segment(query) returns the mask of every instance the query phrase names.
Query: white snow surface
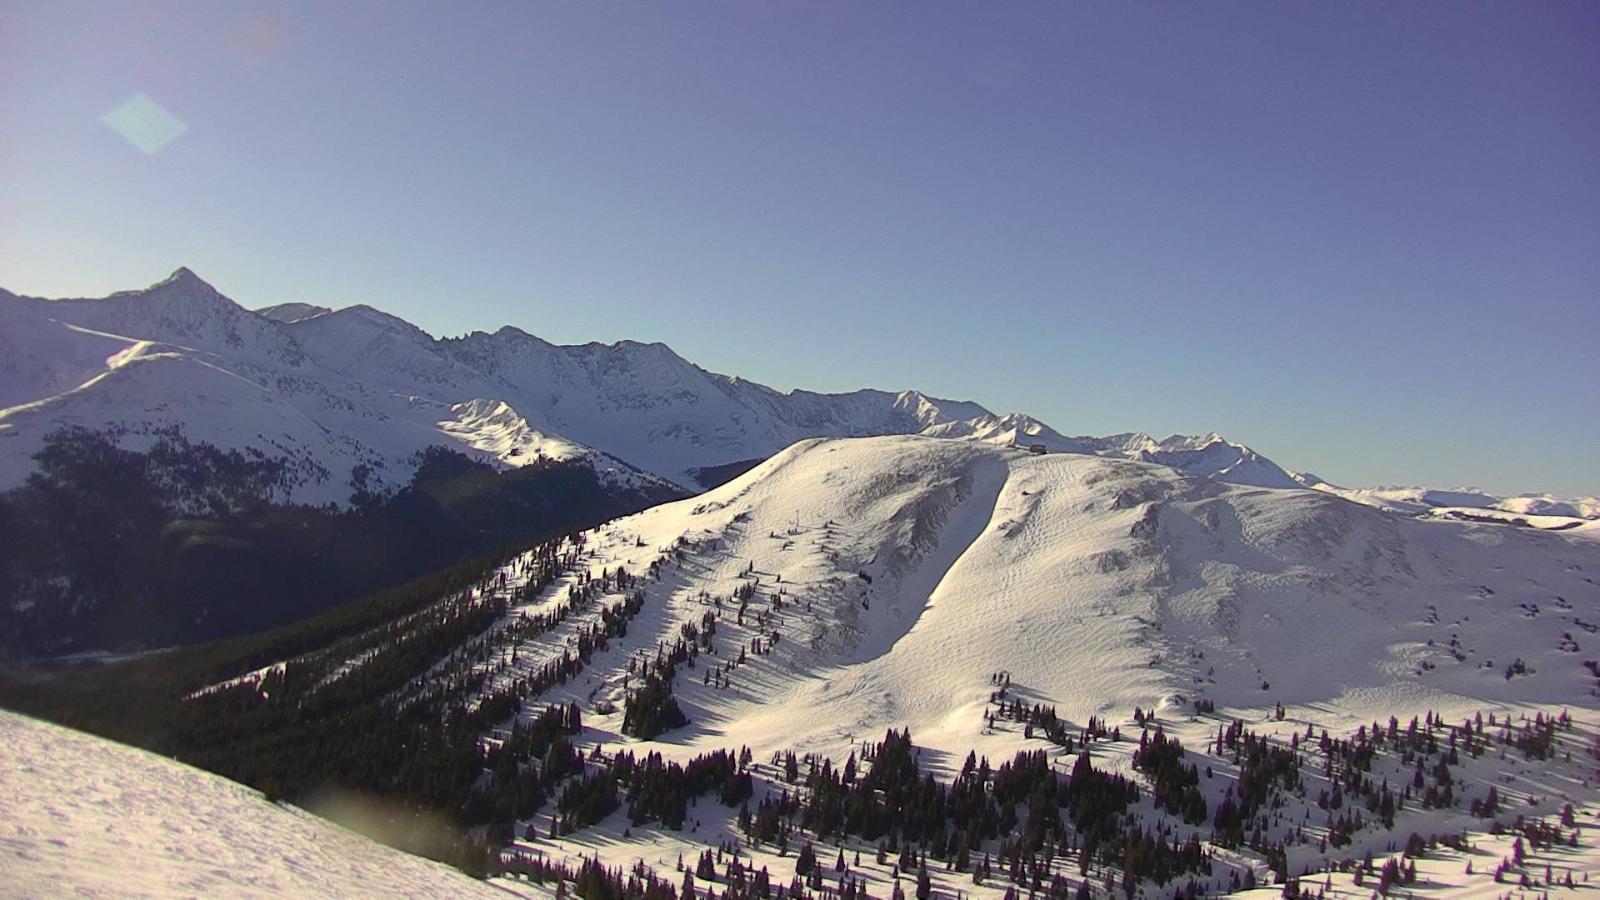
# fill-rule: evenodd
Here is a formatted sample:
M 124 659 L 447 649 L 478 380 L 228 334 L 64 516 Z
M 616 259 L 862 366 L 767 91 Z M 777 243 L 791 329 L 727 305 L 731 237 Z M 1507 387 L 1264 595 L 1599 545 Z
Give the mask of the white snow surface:
M 758 763 L 788 749 L 842 760 L 891 729 L 909 728 L 925 769 L 949 779 L 972 750 L 997 763 L 1024 749 L 1049 749 L 1063 769 L 1073 760 L 1016 726 L 988 727 L 995 672 L 1008 673 L 1011 696 L 1052 706 L 1076 728 L 1094 717 L 1135 736 L 1134 709 L 1149 711 L 1189 748 L 1204 748 L 1220 722 L 1237 720 L 1282 740 L 1310 725 L 1344 735 L 1370 723 L 1433 713 L 1455 723 L 1479 713 L 1518 716 L 1570 711 L 1583 725 L 1573 744 L 1585 748 L 1600 720 L 1597 679 L 1583 666 L 1600 634 L 1600 523 L 1554 532 L 1453 519 L 1401 517 L 1315 491 L 1231 485 L 1147 462 L 1069 453 L 1039 455 L 988 443 L 889 436 L 803 441 L 716 490 L 614 521 L 586 535 L 583 569 L 640 572 L 660 560 L 660 578 L 644 580 L 644 610 L 572 681 L 526 701 L 524 715 L 553 702 L 578 702 L 585 711 L 580 747 L 660 752 L 680 761 L 714 749 L 749 747 Z M 717 611 L 716 652 L 678 672 L 674 694 L 691 723 L 647 742 L 620 733 L 632 658 L 649 659 L 708 611 Z M 623 816 L 566 840 L 521 842 L 521 849 L 569 860 L 597 853 L 616 866 L 641 860 L 671 878 L 674 856 L 733 837 L 732 811 L 701 803 L 702 827 L 679 833 L 638 827 L 625 839 Z M 1592 821 L 1598 795 L 1586 763 L 1503 763 L 1492 757 L 1462 767 L 1462 791 L 1478 797 L 1492 779 L 1530 816 L 1550 816 L 1571 801 Z M 495 667 L 490 686 L 501 686 L 557 657 L 598 608 L 481 665 Z M 1480 831 L 1486 825 L 1459 810 L 1410 812 L 1400 832 Z M 1095 765 L 1133 776 L 1127 742 L 1095 749 Z M 547 611 L 564 598 L 571 574 L 510 612 Z M 941 890 L 999 895 L 1005 884 L 974 888 L 964 876 L 936 877 Z M 1340 855 L 1383 854 L 1392 835 L 1370 834 Z M 754 580 L 757 590 L 740 623 L 732 592 Z M 1557 864 L 1593 871 L 1598 857 L 1588 842 L 1581 853 Z M 786 874 L 793 863 L 757 849 L 753 858 Z M 769 652 L 740 654 L 776 631 L 782 638 Z M 889 891 L 888 875 L 870 867 L 874 893 Z M 1217 804 L 1223 782 L 1207 780 L 1208 803 Z M 705 683 L 727 664 L 728 687 Z M 1214 702 L 1215 714 L 1197 715 L 1195 700 Z M 1304 846 L 1295 849 L 1297 867 L 1311 861 Z
M 152 897 L 550 896 L 526 884 L 475 881 L 452 868 L 381 845 L 293 807 L 270 803 L 252 789 L 150 753 L 0 710 L 0 895 L 21 898 L 69 896 Z
M 258 314 L 280 322 L 291 323 L 316 316 L 334 312 L 329 308 L 301 302 L 287 302 L 255 310 Z
M 1508 521 L 1518 518 L 1543 518 L 1544 522 L 1523 522 L 1534 527 L 1561 527 L 1572 523 L 1555 520 L 1600 520 L 1600 496 L 1564 498 L 1546 494 L 1495 495 L 1472 487 L 1437 489 L 1413 486 L 1385 486 L 1366 488 L 1348 488 L 1333 484 L 1312 473 L 1293 473 L 1294 480 L 1300 485 L 1367 505 L 1396 512 L 1427 515 L 1444 510 L 1476 510 L 1508 514 L 1496 517 Z
M 746 744 L 760 753 L 789 748 L 841 756 L 890 727 L 910 727 L 919 744 L 960 757 L 973 748 L 1000 759 L 1021 746 L 1014 735 L 982 735 L 991 672 L 1008 671 L 1014 684 L 1075 722 L 1145 709 L 1182 711 L 1197 698 L 1248 720 L 1280 702 L 1333 729 L 1428 709 L 1456 718 L 1487 707 L 1594 707 L 1596 682 L 1572 647 L 1594 645 L 1600 585 L 1600 533 L 1588 528 L 1549 532 L 1465 521 L 1397 517 L 1317 492 L 1228 485 L 1149 463 L 1072 454 L 1035 455 L 989 444 L 893 436 L 801 442 L 719 489 L 615 521 L 591 535 L 589 568 L 641 570 L 684 537 L 691 548 L 651 590 L 641 621 L 579 681 L 552 693 L 551 699 L 622 705 L 631 650 L 650 653 L 712 607 L 700 594 L 727 597 L 753 574 L 760 586 L 752 611 L 769 611 L 771 625 L 736 624 L 731 603 L 720 611 L 718 643 L 734 656 L 755 637 L 781 631 L 778 648 L 735 669 L 730 689 L 703 686 L 698 670 L 680 679 L 679 699 L 694 724 L 671 734 L 666 744 L 683 752 Z M 519 666 L 534 667 L 560 648 L 560 634 L 523 648 Z M 619 734 L 621 712 L 589 720 L 602 734 Z M 1505 677 L 1518 658 L 1531 673 Z M 560 584 L 532 604 L 554 602 Z
M 801 441 L 718 489 L 611 522 L 586 534 L 581 568 L 642 573 L 659 561 L 659 578 L 643 578 L 643 610 L 572 681 L 526 700 L 521 715 L 535 715 L 551 702 L 578 702 L 585 713 L 579 749 L 657 751 L 680 761 L 713 749 L 750 747 L 760 769 L 779 750 L 819 753 L 839 761 L 892 728 L 910 728 L 925 769 L 949 779 L 970 750 L 998 763 L 1022 749 L 1046 749 L 1060 768 L 1073 760 L 1017 727 L 987 724 L 996 672 L 1008 673 L 1010 695 L 1052 706 L 1077 729 L 1094 716 L 1135 736 L 1134 708 L 1150 712 L 1189 748 L 1203 748 L 1221 722 L 1237 719 L 1282 741 L 1312 725 L 1348 735 L 1361 725 L 1434 713 L 1456 723 L 1478 713 L 1517 717 L 1568 710 L 1578 719 L 1573 761 L 1482 758 L 1457 768 L 1461 795 L 1478 797 L 1491 781 L 1529 817 L 1554 817 L 1566 802 L 1580 807 L 1587 831 L 1600 799 L 1584 754 L 1600 721 L 1597 678 L 1583 666 L 1600 635 L 1600 522 L 1554 532 L 1457 519 L 1401 517 L 1317 491 L 1228 484 L 1159 464 L 1080 453 L 1035 454 L 1008 446 L 912 435 Z M 568 838 L 519 840 L 516 849 L 572 862 L 587 854 L 624 867 L 640 860 L 674 881 L 673 858 L 734 837 L 733 810 L 702 801 L 684 833 L 627 824 L 624 812 Z M 648 658 L 715 609 L 717 651 L 678 671 L 674 693 L 691 723 L 646 742 L 620 733 L 632 658 Z M 498 657 L 482 659 L 492 690 L 543 666 L 620 596 L 612 596 Z M 1449 833 L 1486 827 L 1461 809 L 1428 812 L 1412 805 L 1398 832 Z M 570 573 L 507 613 L 552 610 L 578 575 Z M 1132 775 L 1129 742 L 1094 746 L 1095 766 Z M 1336 856 L 1383 855 L 1394 834 L 1369 831 Z M 1596 871 L 1592 831 L 1576 853 L 1550 857 L 1557 868 Z M 975 887 L 962 875 L 935 873 L 937 889 L 998 896 L 1004 883 Z M 793 862 L 760 847 L 751 857 L 787 878 Z M 1447 881 L 1441 868 L 1437 886 L 1488 891 L 1487 876 Z M 890 874 L 866 862 L 874 897 L 888 894 Z M 754 581 L 757 590 L 740 622 L 731 594 Z M 770 652 L 739 654 L 775 631 L 782 636 Z M 1213 808 L 1226 781 L 1219 761 L 1219 776 L 1204 783 Z M 515 560 L 500 591 L 521 596 Z M 1396 783 L 1410 774 L 1388 760 L 1379 775 Z M 705 674 L 726 664 L 729 686 L 706 684 Z M 1313 848 L 1299 845 L 1294 865 L 1313 863 Z M 1194 700 L 1213 701 L 1216 714 L 1197 715 Z

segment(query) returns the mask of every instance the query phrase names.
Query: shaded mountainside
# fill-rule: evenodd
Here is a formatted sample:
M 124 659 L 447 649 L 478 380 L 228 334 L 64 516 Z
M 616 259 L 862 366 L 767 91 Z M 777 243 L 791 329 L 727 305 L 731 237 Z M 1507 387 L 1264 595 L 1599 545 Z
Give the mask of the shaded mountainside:
M 344 509 L 273 503 L 274 489 L 288 475 L 284 459 L 188 442 L 174 430 L 138 453 L 98 433 L 74 431 L 53 435 L 39 456 L 39 470 L 22 486 L 0 496 L 0 590 L 0 656 L 43 656 L 92 650 L 127 652 L 260 630 L 311 615 L 344 601 L 489 552 L 581 527 L 682 494 L 657 485 L 624 490 L 602 483 L 592 468 L 580 462 L 549 461 L 504 471 L 442 447 L 423 452 L 409 484 L 395 493 L 357 494 L 354 506 Z

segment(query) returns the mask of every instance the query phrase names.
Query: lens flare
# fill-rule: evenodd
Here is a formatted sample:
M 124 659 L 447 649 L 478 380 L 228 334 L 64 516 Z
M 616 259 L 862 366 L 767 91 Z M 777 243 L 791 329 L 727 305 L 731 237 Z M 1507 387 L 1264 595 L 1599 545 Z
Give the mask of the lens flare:
M 147 155 L 156 152 L 181 136 L 188 129 L 186 124 L 143 93 L 137 93 L 116 108 L 102 116 L 100 121 Z

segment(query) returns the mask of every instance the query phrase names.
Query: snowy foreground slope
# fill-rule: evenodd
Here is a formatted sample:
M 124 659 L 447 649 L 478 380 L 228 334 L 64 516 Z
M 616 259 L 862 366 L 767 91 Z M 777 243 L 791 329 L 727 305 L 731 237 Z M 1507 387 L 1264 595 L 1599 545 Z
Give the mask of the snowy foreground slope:
M 919 768 L 942 781 L 962 778 L 969 752 L 998 765 L 1021 751 L 1042 751 L 1062 776 L 1084 762 L 1141 786 L 1116 827 L 1152 829 L 1169 842 L 1202 841 L 1207 870 L 1134 886 L 1154 898 L 1184 887 L 1218 892 L 1284 872 L 1365 897 L 1349 871 L 1326 871 L 1367 855 L 1397 861 L 1410 833 L 1467 842 L 1479 851 L 1432 848 L 1416 867 L 1437 891 L 1495 891 L 1493 872 L 1517 836 L 1488 833 L 1549 823 L 1561 846 L 1532 846 L 1510 877 L 1585 881 L 1595 868 L 1595 728 L 1600 725 L 1600 681 L 1592 661 L 1600 627 L 1600 533 L 1588 526 L 1554 533 L 1472 522 L 1406 519 L 1319 492 L 1230 485 L 1149 463 L 1065 453 L 1038 455 L 983 443 L 897 436 L 801 442 L 719 489 L 606 524 L 568 546 L 565 568 L 546 587 L 524 591 L 532 560 L 518 558 L 485 582 L 488 593 L 515 600 L 506 617 L 414 689 L 474 684 L 479 696 L 519 696 L 520 711 L 482 739 L 497 748 L 557 702 L 581 708 L 584 726 L 571 740 L 595 767 L 622 750 L 680 761 L 721 748 L 751 750 L 755 808 L 809 790 L 783 773 L 782 754 L 799 753 L 804 774 L 822 760 L 868 759 L 888 729 L 909 729 Z M 567 801 L 517 821 L 508 859 L 643 865 L 672 883 L 704 848 L 738 846 L 747 867 L 766 866 L 787 884 L 799 834 L 786 846 L 753 839 L 713 797 L 693 806 L 682 830 L 619 812 L 556 838 L 550 828 L 582 816 Z M 1139 741 L 1157 729 L 1181 741 L 1204 812 L 1181 818 L 1155 801 L 1153 775 L 1134 764 Z M 688 659 L 665 671 L 687 722 L 645 741 L 627 723 L 653 671 L 688 648 Z M 874 861 L 877 838 L 831 835 L 819 859 L 846 848 L 849 872 L 875 897 L 891 893 L 896 857 Z M 1078 862 L 1076 836 L 1053 847 L 1040 872 L 1099 895 L 1117 872 Z M 936 891 L 1002 894 L 1017 882 L 930 866 Z M 1294 763 L 1265 789 L 1237 742 L 1259 739 Z M 1050 709 L 1061 731 L 1020 720 L 1014 702 Z M 1224 811 L 1249 793 L 1245 823 L 1227 826 Z M 971 854 L 1005 855 L 1004 837 L 973 843 Z M 1380 796 L 1399 803 L 1391 824 L 1379 825 Z M 592 638 L 608 623 L 614 636 L 597 645 Z
M 257 791 L 163 758 L 9 712 L 0 713 L 0 895 L 11 897 L 100 896 L 319 896 L 493 897 L 549 895 L 533 887 L 479 882 L 448 867 L 380 845 L 297 809 L 265 802 Z

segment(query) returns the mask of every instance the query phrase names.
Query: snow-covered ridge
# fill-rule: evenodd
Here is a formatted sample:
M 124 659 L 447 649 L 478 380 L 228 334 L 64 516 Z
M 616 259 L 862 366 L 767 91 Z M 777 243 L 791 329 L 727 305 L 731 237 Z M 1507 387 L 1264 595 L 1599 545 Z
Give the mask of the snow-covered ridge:
M 270 319 L 288 324 L 333 312 L 330 308 L 302 302 L 288 302 L 255 310 L 258 314 Z
M 590 538 L 588 568 L 641 571 L 667 547 L 693 547 L 650 598 L 662 611 L 628 641 L 651 648 L 709 609 L 703 595 L 727 597 L 754 578 L 758 597 L 780 593 L 786 600 L 757 626 L 755 610 L 736 625 L 726 610 L 718 634 L 733 647 L 777 629 L 783 641 L 732 674 L 733 690 L 681 684 L 679 696 L 695 726 L 674 741 L 709 749 L 733 741 L 759 749 L 789 746 L 843 755 L 856 740 L 908 725 L 921 740 L 961 756 L 981 739 L 977 720 L 990 687 L 981 673 L 1004 670 L 1077 722 L 1111 709 L 1184 709 L 1201 699 L 1238 712 L 1284 705 L 1317 708 L 1320 721 L 1368 722 L 1398 703 L 1462 714 L 1484 703 L 1591 705 L 1595 680 L 1569 646 L 1596 627 L 1586 609 L 1600 572 L 1600 532 L 1545 533 L 1459 521 L 1405 519 L 1315 492 L 1267 490 L 1183 475 L 1158 464 L 1074 454 L 1036 454 L 978 443 L 892 437 L 802 442 L 717 490 L 612 522 Z M 608 697 L 619 710 L 628 685 L 626 652 L 617 652 L 618 667 L 557 696 L 587 704 Z M 545 651 L 529 645 L 521 664 L 536 667 Z M 1518 659 L 1527 672 L 1506 674 Z
M 1294 480 L 1300 485 L 1370 506 L 1411 515 L 1447 515 L 1480 511 L 1495 519 L 1543 528 L 1573 527 L 1575 520 L 1600 520 L 1600 497 L 1562 498 L 1547 494 L 1494 495 L 1472 487 L 1440 490 L 1415 486 L 1383 486 L 1368 488 L 1348 488 L 1333 484 L 1311 473 L 1293 473 Z

